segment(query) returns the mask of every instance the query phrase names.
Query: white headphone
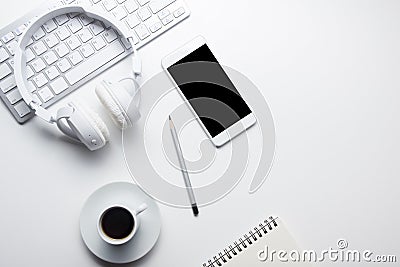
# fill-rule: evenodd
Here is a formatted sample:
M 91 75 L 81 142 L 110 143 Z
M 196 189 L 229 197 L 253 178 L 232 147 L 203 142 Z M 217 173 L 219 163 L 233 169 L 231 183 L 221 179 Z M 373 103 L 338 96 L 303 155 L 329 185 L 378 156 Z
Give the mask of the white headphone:
M 133 52 L 132 62 L 133 78 L 125 78 L 121 80 L 116 84 L 106 81 L 101 82 L 96 88 L 96 94 L 103 105 L 108 111 L 116 124 L 122 129 L 132 126 L 140 117 L 138 104 L 131 108 L 129 106 L 133 99 L 137 100 L 137 94 L 140 98 L 139 86 L 137 81 L 141 76 L 141 62 L 135 47 L 133 33 L 129 31 L 124 25 L 107 14 L 100 13 L 99 11 L 91 6 L 77 5 L 66 5 L 52 10 L 40 17 L 30 24 L 20 39 L 15 56 L 15 77 L 17 86 L 24 100 L 35 112 L 35 114 L 50 124 L 56 124 L 61 132 L 73 139 L 84 144 L 89 149 L 92 151 L 99 149 L 105 146 L 109 138 L 109 132 L 107 127 L 103 121 L 97 114 L 81 105 L 74 103 L 68 103 L 68 106 L 60 108 L 56 114 L 52 114 L 38 103 L 30 92 L 27 77 L 27 59 L 25 50 L 29 43 L 32 35 L 46 22 L 58 16 L 70 13 L 84 13 L 91 18 L 102 21 L 107 26 L 111 26 L 118 31 L 131 44 Z M 125 88 L 121 83 L 126 80 L 133 80 L 134 87 Z

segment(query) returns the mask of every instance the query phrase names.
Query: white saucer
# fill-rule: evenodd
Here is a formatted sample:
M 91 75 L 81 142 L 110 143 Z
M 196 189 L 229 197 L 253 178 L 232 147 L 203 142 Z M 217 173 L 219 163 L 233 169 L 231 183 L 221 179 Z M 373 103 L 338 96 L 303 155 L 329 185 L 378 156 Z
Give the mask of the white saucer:
M 80 217 L 80 227 L 82 237 L 86 245 L 91 252 L 101 259 L 113 263 L 128 263 L 136 260 L 147 254 L 154 246 L 158 238 L 161 227 L 161 219 L 159 209 L 154 200 L 147 195 L 136 185 L 126 182 L 116 182 L 104 186 L 95 191 L 87 200 L 83 207 Z M 141 203 L 145 203 L 149 206 L 144 212 L 139 215 L 141 222 L 140 227 L 134 237 L 127 243 L 122 245 L 116 246 L 106 243 L 100 236 L 97 229 L 98 219 L 103 210 L 112 205 L 119 204 L 135 210 Z

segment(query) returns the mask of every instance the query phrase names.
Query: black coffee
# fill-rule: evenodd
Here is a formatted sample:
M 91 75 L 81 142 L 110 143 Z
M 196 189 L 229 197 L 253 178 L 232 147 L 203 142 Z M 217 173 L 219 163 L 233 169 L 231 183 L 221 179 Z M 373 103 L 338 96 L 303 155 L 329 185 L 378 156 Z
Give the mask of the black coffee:
M 109 237 L 113 239 L 122 239 L 127 237 L 133 231 L 135 224 L 134 219 L 131 213 L 126 209 L 122 207 L 114 207 L 107 210 L 103 215 L 101 222 L 101 226 L 104 233 Z

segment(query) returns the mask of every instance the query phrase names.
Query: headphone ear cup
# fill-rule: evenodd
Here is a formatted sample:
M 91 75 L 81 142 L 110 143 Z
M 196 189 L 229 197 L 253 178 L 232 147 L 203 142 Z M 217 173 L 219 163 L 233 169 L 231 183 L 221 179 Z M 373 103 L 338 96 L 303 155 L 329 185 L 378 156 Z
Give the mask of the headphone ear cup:
M 98 98 L 104 107 L 106 108 L 115 124 L 121 129 L 125 129 L 132 126 L 133 122 L 137 121 L 140 116 L 135 116 L 128 114 L 128 110 L 131 110 L 130 105 L 133 98 L 121 84 L 113 84 L 109 82 L 103 81 L 97 86 L 95 91 Z M 132 107 L 133 110 L 134 108 L 138 114 L 137 107 Z
M 139 109 L 140 104 L 141 100 L 141 96 L 140 87 L 136 79 L 127 78 L 122 80 L 119 83 L 120 86 L 126 90 L 122 92 L 127 92 L 129 95 L 129 101 L 126 106 L 124 108 L 127 113 L 129 118 L 130 118 L 130 121 L 135 122 L 139 120 L 141 116 Z
M 102 148 L 109 141 L 110 135 L 108 129 L 106 125 L 100 117 L 100 116 L 91 110 L 86 108 L 82 105 L 75 103 L 69 103 L 69 106 L 73 108 L 74 110 L 73 114 L 66 120 L 71 130 L 81 142 L 87 146 L 91 151 L 96 150 Z
M 95 91 L 98 98 L 101 103 L 106 110 L 107 110 L 113 121 L 120 129 L 124 129 L 128 123 L 125 116 L 124 116 L 122 108 L 121 108 L 113 97 L 110 92 L 109 84 L 103 81 L 96 87 Z
M 102 134 L 104 138 L 104 139 L 107 143 L 110 139 L 110 134 L 108 128 L 105 123 L 97 113 L 90 109 L 88 109 L 85 111 L 90 119 L 90 123 L 91 122 L 93 127 L 97 128 Z

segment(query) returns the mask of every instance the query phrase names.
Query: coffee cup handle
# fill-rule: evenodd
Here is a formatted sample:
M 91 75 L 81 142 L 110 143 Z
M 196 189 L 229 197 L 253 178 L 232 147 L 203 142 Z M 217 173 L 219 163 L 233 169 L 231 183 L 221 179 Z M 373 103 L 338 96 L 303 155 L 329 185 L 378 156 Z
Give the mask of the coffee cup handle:
M 135 211 L 135 215 L 138 215 L 144 211 L 148 208 L 148 205 L 145 203 L 141 204 Z

